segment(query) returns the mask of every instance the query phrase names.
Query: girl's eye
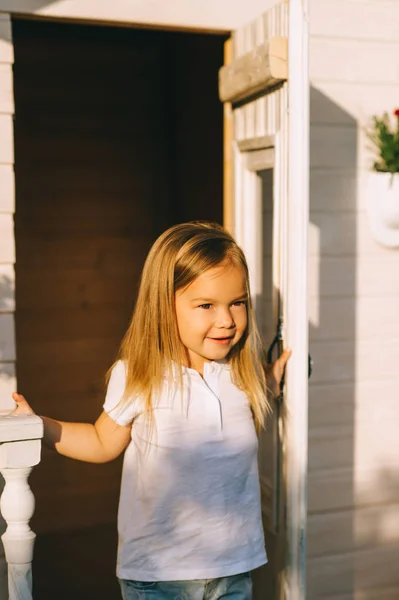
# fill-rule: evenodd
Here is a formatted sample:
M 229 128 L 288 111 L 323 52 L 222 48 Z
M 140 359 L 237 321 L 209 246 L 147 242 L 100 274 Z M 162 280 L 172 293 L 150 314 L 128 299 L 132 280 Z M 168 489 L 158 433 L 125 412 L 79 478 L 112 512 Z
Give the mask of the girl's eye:
M 246 305 L 246 301 L 245 300 L 241 300 L 241 301 L 234 302 L 233 305 L 234 306 L 244 306 Z
M 204 304 L 200 305 L 200 308 L 205 309 L 205 310 L 210 309 L 212 305 L 208 303 L 209 304 Z

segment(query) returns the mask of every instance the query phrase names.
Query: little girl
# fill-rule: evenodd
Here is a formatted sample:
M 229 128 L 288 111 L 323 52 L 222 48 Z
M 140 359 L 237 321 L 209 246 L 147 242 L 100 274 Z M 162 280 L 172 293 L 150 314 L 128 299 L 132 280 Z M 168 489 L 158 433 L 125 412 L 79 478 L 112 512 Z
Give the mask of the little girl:
M 257 431 L 262 427 L 267 409 L 265 371 L 259 359 L 256 330 L 251 305 L 247 263 L 243 253 L 228 232 L 216 224 L 194 222 L 174 226 L 160 236 L 151 249 L 145 263 L 133 317 L 122 344 L 119 359 L 111 369 L 103 412 L 94 424 L 60 422 L 44 417 L 44 442 L 63 455 L 80 460 L 99 463 L 113 460 L 125 450 L 118 518 L 119 537 L 117 571 L 124 600 L 138 599 L 173 600 L 177 598 L 249 600 L 252 596 L 251 571 L 266 562 L 261 516 L 257 461 Z M 271 368 L 272 382 L 277 390 L 290 353 L 287 349 Z M 14 393 L 17 414 L 33 412 L 23 396 Z

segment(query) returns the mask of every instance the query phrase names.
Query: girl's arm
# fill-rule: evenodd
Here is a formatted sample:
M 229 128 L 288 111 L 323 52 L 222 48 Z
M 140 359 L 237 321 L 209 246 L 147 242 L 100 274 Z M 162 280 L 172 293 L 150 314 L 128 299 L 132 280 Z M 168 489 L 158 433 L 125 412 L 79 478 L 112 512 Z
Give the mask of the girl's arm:
M 108 462 L 118 457 L 130 442 L 131 426 L 121 426 L 111 419 L 104 410 L 94 424 L 84 423 L 73 423 L 58 421 L 45 417 L 41 417 L 44 425 L 44 436 L 43 440 L 46 445 L 64 456 L 83 461 L 95 463 L 103 463 Z M 22 394 L 14 393 L 13 398 L 18 405 L 13 414 L 35 414 Z

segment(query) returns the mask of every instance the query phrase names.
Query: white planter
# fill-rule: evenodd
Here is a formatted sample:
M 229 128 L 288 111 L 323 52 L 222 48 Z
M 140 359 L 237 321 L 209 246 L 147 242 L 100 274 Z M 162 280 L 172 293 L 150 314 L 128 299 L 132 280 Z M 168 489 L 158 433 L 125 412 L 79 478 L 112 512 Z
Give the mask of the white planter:
M 392 175 L 388 173 L 371 172 L 369 175 L 369 182 L 367 211 L 370 229 L 375 240 L 382 245 L 392 248 L 399 247 L 399 173 Z

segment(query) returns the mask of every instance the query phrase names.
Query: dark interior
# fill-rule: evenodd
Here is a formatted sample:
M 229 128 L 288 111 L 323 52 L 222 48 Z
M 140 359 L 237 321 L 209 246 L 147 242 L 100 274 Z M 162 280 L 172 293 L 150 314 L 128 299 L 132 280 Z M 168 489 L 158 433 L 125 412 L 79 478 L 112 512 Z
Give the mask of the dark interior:
M 40 21 L 14 20 L 13 25 L 15 60 L 16 286 L 17 388 L 25 394 L 38 414 L 71 421 L 94 421 L 101 411 L 104 396 L 106 371 L 112 364 L 133 309 L 141 268 L 152 242 L 168 225 L 197 218 L 222 222 L 222 108 L 217 95 L 217 71 L 223 61 L 223 36 L 114 28 Z M 30 524 L 38 536 L 33 567 L 35 599 L 107 599 L 120 597 L 115 576 L 116 520 L 121 460 L 105 465 L 80 464 L 43 448 L 41 464 L 32 472 L 31 485 L 36 498 L 36 512 Z

